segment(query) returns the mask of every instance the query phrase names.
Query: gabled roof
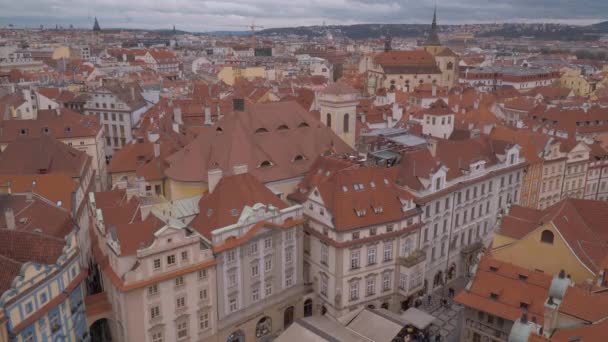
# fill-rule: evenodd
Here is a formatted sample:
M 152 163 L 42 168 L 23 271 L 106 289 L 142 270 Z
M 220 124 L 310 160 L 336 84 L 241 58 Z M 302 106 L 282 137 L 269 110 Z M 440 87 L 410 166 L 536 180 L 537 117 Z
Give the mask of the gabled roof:
M 62 239 L 70 233 L 73 229 L 74 225 L 71 218 L 70 212 L 54 203 L 37 195 L 14 194 L 12 195 L 0 195 L 0 206 L 3 210 L 0 213 L 0 229 L 7 229 L 7 223 L 5 214 L 5 210 L 12 209 L 15 217 L 15 230 L 27 232 L 31 232 L 40 231 L 43 235 L 51 236 Z
M 20 137 L 9 144 L 0 156 L 0 174 L 36 174 L 57 172 L 69 174 L 72 177 L 80 177 L 87 164 L 90 162 L 90 157 L 85 152 L 77 150 L 49 136 L 43 135 L 38 138 L 26 137 Z
M 494 259 L 485 255 L 478 264 L 477 271 L 468 287 L 457 295 L 454 300 L 460 304 L 481 311 L 497 316 L 510 321 L 517 321 L 526 310 L 529 320 L 535 319 L 538 324 L 542 325 L 544 321 L 544 303 L 548 296 L 552 277 L 543 273 L 533 271 Z M 527 304 L 527 310 L 522 309 L 522 303 Z
M 319 156 L 306 175 L 298 185 L 298 189 L 293 193 L 289 195 L 289 198 L 299 203 L 303 203 L 307 199 L 309 194 L 312 189 L 335 174 L 335 173 L 345 169 L 358 167 L 356 165 L 348 160 L 322 156 Z
M 595 274 L 598 270 L 603 260 L 608 254 L 608 203 L 601 201 L 584 200 L 567 198 L 543 210 L 525 209 L 514 205 L 509 213 L 503 218 L 500 229 L 501 234 L 516 239 L 521 239 L 532 231 L 550 222 L 559 232 L 578 259 Z
M 266 205 L 271 205 L 280 209 L 289 207 L 282 201 L 269 189 L 265 186 L 252 175 L 248 173 L 224 177 L 220 180 L 213 192 L 201 198 L 199 202 L 199 213 L 190 224 L 203 235 L 211 241 L 211 234 L 213 230 L 228 226 L 237 222 L 244 207 L 253 205 L 259 203 Z
M 401 199 L 408 195 L 400 191 L 395 185 L 395 180 L 397 172 L 397 168 L 373 167 L 359 167 L 339 170 L 320 182 L 315 188 L 322 199 L 325 206 L 331 214 L 334 227 L 337 231 L 346 231 L 362 227 L 370 226 L 398 221 L 414 215 L 416 211 L 403 213 Z M 313 191 L 309 196 L 316 195 Z
M 0 121 L 0 142 L 9 142 L 13 141 L 24 134 L 30 137 L 40 137 L 44 135 L 52 136 L 57 139 L 82 138 L 95 138 L 101 129 L 101 126 L 97 117 L 88 115 L 82 115 L 66 108 L 50 110 L 38 110 L 37 118 L 29 120 L 8 120 Z
M 25 193 L 31 191 L 55 203 L 61 202 L 63 207 L 70 212 L 76 203 L 72 203 L 72 196 L 76 191 L 78 184 L 69 175 L 62 173 L 50 173 L 52 174 L 32 175 L 0 175 L 0 186 L 7 185 L 10 181 L 11 192 L 16 193 Z

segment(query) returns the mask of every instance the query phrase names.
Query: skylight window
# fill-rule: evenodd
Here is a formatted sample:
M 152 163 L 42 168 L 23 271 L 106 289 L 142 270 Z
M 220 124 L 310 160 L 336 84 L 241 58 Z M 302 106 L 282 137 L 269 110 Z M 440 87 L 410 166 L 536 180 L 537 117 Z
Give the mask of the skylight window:
M 370 183 L 370 187 L 373 188 L 377 187 L 376 186 L 374 181 L 371 181 Z
M 342 186 L 343 193 L 344 192 L 348 192 L 348 190 L 347 186 Z

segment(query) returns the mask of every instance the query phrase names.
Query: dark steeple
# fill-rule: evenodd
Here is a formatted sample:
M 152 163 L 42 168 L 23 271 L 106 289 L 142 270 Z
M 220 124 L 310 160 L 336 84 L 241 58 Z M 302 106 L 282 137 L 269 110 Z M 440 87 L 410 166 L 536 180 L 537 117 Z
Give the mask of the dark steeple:
M 385 29 L 385 33 L 384 38 L 385 38 L 384 45 L 384 51 L 387 52 L 392 50 L 392 37 L 388 29 Z
M 427 39 L 425 43 L 426 46 L 437 46 L 441 45 L 437 32 L 437 9 L 435 4 L 433 19 L 430 32 L 429 33 Z
M 95 17 L 94 25 L 93 27 L 93 31 L 101 31 L 101 29 L 98 22 L 97 18 Z

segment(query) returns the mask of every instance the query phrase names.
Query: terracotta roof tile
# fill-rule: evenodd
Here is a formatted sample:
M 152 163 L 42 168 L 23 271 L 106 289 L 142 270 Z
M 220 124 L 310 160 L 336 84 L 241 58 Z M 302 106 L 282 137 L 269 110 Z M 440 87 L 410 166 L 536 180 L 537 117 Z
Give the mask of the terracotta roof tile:
M 220 180 L 213 192 L 201 198 L 199 202 L 199 213 L 191 223 L 191 225 L 207 238 L 211 240 L 211 232 L 216 229 L 224 227 L 233 224 L 237 222 L 244 207 L 247 206 L 252 206 L 257 203 L 269 204 L 281 209 L 287 208 L 287 204 L 282 201 L 270 190 L 261 183 L 252 175 L 248 173 L 224 177 Z
M 544 303 L 548 295 L 548 291 L 552 280 L 551 276 L 542 273 L 536 272 L 485 256 L 480 260 L 477 271 L 471 282 L 470 289 L 462 291 L 455 297 L 455 301 L 465 306 L 489 313 L 507 320 L 514 321 L 520 318 L 525 309 L 521 306 L 526 305 L 529 320 L 535 318 L 538 323 L 542 325 L 544 321 Z

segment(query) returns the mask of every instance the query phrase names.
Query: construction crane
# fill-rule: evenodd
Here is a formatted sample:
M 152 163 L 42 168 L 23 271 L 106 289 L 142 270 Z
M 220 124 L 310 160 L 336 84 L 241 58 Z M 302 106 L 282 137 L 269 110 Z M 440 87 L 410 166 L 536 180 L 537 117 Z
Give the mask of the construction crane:
M 263 29 L 264 27 L 265 26 L 258 25 L 257 26 L 253 20 L 251 25 L 223 25 L 221 26 L 230 27 L 245 27 L 250 29 L 251 30 L 252 48 L 255 52 L 256 44 L 256 38 L 255 33 L 256 29 Z

